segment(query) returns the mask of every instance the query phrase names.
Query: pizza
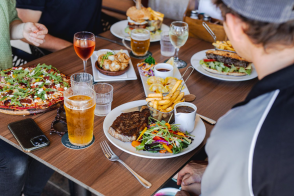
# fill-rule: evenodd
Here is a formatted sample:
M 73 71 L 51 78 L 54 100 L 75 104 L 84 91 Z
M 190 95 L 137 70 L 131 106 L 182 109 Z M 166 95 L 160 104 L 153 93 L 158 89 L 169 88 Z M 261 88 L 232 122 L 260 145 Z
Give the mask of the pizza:
M 63 95 L 63 91 L 70 87 L 70 81 L 69 77 L 61 73 L 54 67 L 50 65 L 42 64 L 38 64 L 37 66 L 23 67 L 15 67 L 8 69 L 0 71 L 0 112 L 10 114 L 21 115 L 25 115 L 43 112 L 58 107 L 62 104 L 64 99 Z

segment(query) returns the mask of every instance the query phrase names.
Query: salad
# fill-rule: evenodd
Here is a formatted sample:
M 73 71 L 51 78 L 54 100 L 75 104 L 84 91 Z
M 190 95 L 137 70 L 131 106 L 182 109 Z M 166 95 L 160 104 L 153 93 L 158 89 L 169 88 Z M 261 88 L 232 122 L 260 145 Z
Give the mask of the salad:
M 139 136 L 136 140 L 132 142 L 132 146 L 136 148 L 136 150 L 141 150 L 156 153 L 171 153 L 175 154 L 180 153 L 183 149 L 188 147 L 193 141 L 192 135 L 187 134 L 180 131 L 177 125 L 173 124 L 166 123 L 165 121 L 157 121 L 151 124 L 142 131 L 141 131 Z M 149 122 L 151 119 L 156 120 L 149 116 Z
M 154 58 L 152 56 L 148 56 L 145 60 L 137 65 L 140 71 L 141 75 L 149 77 L 152 76 L 154 76 L 154 72 L 153 70 L 156 63 Z

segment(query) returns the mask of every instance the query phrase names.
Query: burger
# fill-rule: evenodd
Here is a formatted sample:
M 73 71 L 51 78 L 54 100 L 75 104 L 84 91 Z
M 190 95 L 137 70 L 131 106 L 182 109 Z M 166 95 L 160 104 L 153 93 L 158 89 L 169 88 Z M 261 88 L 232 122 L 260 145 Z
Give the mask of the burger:
M 125 32 L 129 34 L 131 33 L 131 30 L 136 29 L 146 29 L 150 31 L 151 37 L 157 34 L 159 34 L 160 36 L 161 31 L 161 27 L 163 20 L 164 14 L 157 12 L 153 10 L 149 7 L 149 8 L 142 7 L 139 9 L 135 6 L 128 8 L 126 15 L 128 16 L 128 25 L 125 29 Z
M 206 52 L 206 59 L 200 60 L 200 64 L 204 70 L 208 71 L 208 72 L 221 74 L 226 75 L 239 76 L 250 75 L 252 71 L 252 63 L 239 56 L 235 53 L 217 50 L 210 50 Z

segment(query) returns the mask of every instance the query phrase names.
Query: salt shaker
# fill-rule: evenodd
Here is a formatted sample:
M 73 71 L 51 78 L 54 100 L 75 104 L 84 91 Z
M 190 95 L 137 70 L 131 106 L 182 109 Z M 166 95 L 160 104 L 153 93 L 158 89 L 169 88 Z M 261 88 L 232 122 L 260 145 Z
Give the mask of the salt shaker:
M 192 9 L 190 18 L 197 19 L 199 19 L 198 14 L 198 10 L 193 10 Z

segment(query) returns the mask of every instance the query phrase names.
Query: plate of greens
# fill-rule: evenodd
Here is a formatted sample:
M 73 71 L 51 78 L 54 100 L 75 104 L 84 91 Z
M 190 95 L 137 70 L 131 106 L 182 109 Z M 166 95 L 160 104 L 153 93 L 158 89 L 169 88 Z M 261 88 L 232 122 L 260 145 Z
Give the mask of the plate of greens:
M 147 104 L 145 100 L 139 100 L 126 103 L 117 107 L 110 112 L 106 117 L 104 121 L 103 126 L 104 133 L 109 141 L 115 146 L 121 150 L 133 155 L 145 158 L 158 159 L 174 158 L 183 155 L 192 151 L 198 147 L 201 144 L 205 137 L 206 131 L 205 125 L 198 115 L 196 115 L 195 126 L 194 130 L 190 134 L 181 132 L 178 130 L 177 125 L 169 124 L 163 121 L 154 121 L 151 117 L 147 128 L 140 132 L 140 136 L 136 139 L 139 141 L 127 142 L 123 142 L 111 136 L 108 132 L 109 127 L 111 126 L 113 122 L 124 110 L 139 106 L 142 106 Z

